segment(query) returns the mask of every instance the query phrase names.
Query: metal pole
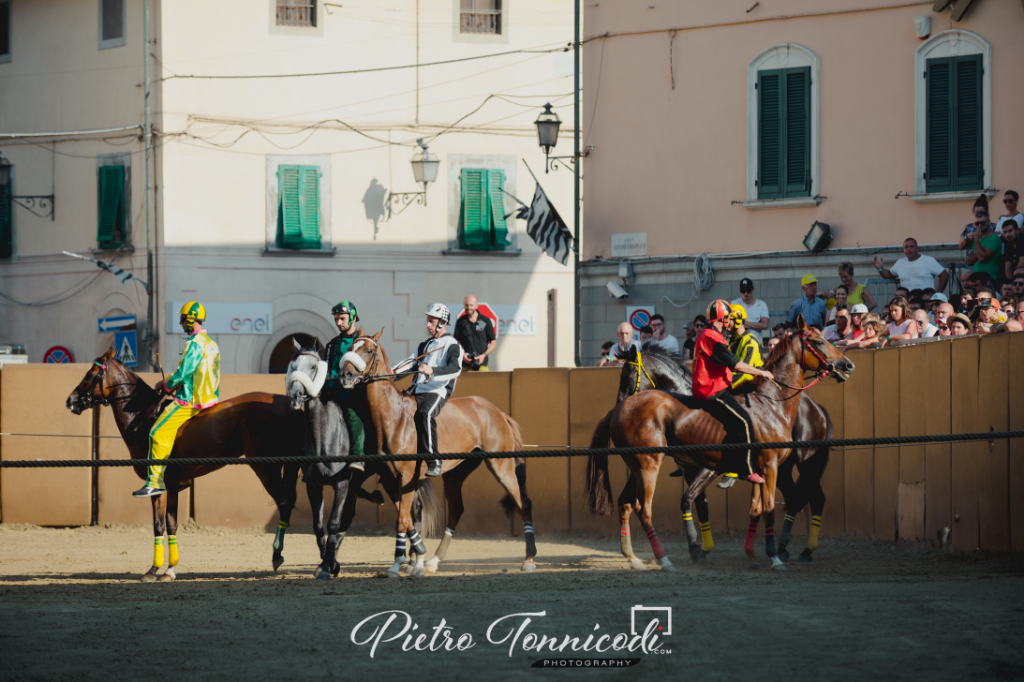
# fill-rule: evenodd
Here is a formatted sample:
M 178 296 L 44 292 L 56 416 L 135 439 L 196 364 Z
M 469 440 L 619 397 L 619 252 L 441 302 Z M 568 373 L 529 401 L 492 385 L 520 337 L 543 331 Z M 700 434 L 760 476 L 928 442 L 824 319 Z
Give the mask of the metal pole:
M 582 161 L 580 154 L 580 130 L 581 126 L 580 103 L 580 0 L 575 0 L 574 78 L 574 210 L 574 238 L 575 242 L 574 259 L 574 357 L 575 367 L 581 367 L 580 331 L 581 319 L 580 296 L 580 258 L 579 251 L 581 247 L 580 234 L 580 168 Z
M 155 287 L 153 255 L 151 245 L 152 220 L 151 216 L 152 202 L 151 156 L 152 134 L 150 115 L 150 90 L 149 57 L 150 44 L 149 35 L 149 0 L 143 0 L 144 17 L 143 36 L 144 58 L 144 134 L 145 156 L 145 202 L 146 224 L 147 278 L 147 314 L 145 336 L 147 351 L 147 360 L 151 368 L 155 367 L 153 360 L 154 345 L 153 340 L 153 291 Z

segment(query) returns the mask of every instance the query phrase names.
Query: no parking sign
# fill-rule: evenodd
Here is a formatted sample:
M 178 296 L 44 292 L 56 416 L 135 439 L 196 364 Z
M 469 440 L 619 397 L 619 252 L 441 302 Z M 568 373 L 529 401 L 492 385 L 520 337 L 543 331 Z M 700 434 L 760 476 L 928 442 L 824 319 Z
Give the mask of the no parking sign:
M 43 358 L 43 363 L 64 364 L 73 363 L 73 356 L 70 350 L 62 346 L 54 346 L 46 351 Z
M 626 306 L 626 317 L 633 330 L 633 340 L 638 341 L 641 328 L 650 324 L 651 318 L 655 313 L 655 306 L 651 305 L 643 305 L 639 306 Z

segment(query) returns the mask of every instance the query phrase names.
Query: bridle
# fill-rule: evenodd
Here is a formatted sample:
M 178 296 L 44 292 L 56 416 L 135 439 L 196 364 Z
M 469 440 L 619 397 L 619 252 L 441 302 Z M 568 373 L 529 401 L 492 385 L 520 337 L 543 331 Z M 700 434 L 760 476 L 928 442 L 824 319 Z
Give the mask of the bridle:
M 119 384 L 115 384 L 109 387 L 104 385 L 107 371 L 107 364 L 94 359 L 94 365 L 101 370 L 94 374 L 87 390 L 88 400 L 88 407 L 93 408 L 98 405 L 109 406 L 113 400 L 124 400 L 132 396 L 120 396 L 110 397 L 110 389 L 117 386 L 126 385 L 130 385 L 130 382 Z M 96 395 L 97 384 L 100 388 L 98 398 Z
M 635 395 L 640 392 L 640 384 L 642 376 L 646 376 L 651 385 L 652 388 L 656 388 L 656 384 L 654 380 L 643 363 L 642 352 L 637 350 L 637 361 L 626 361 L 625 364 L 639 367 L 638 368 L 637 373 L 636 384 L 631 395 Z
M 834 363 L 825 358 L 809 341 L 807 334 L 802 331 L 797 334 L 802 343 L 803 350 L 800 354 L 800 358 L 799 363 L 802 370 L 815 372 L 815 377 L 813 381 L 805 386 L 801 387 L 790 386 L 773 378 L 774 383 L 778 385 L 798 392 L 786 399 L 788 400 L 809 389 L 824 378 L 835 374 L 836 370 Z M 818 368 L 813 370 L 804 363 L 804 351 L 809 351 L 819 362 Z

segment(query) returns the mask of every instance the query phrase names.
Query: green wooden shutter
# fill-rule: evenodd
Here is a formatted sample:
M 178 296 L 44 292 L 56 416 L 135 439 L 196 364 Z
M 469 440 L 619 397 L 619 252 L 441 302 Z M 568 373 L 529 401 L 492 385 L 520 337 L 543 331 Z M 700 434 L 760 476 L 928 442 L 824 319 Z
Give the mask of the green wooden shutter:
M 9 258 L 12 254 L 12 247 L 13 243 L 12 234 L 11 206 L 12 202 L 11 198 L 10 185 L 0 186 L 0 258 Z
M 314 166 L 300 166 L 298 172 L 300 229 L 303 248 L 321 248 L 320 225 L 319 181 L 320 175 L 319 168 Z
M 983 188 L 982 105 L 982 55 L 977 54 L 957 58 L 955 65 L 954 135 L 953 140 L 955 167 L 954 191 L 979 190 Z
M 781 96 L 783 74 L 782 70 L 767 70 L 758 72 L 758 90 L 759 94 L 758 105 L 758 199 L 780 198 L 783 192 L 782 181 L 783 98 Z
M 952 74 L 954 57 L 927 59 L 926 67 L 926 192 L 952 192 L 953 184 L 953 152 L 952 148 L 953 122 L 953 82 Z
M 487 191 L 488 183 L 488 171 L 477 169 L 462 169 L 461 174 L 462 216 L 462 232 L 460 240 L 461 248 L 478 250 L 487 249 L 490 241 L 490 202 Z
M 279 245 L 288 248 L 300 248 L 303 240 L 301 228 L 299 186 L 300 167 L 281 165 L 278 169 L 279 207 Z
M 116 248 L 123 243 L 125 166 L 104 166 L 99 169 L 99 212 L 97 240 L 102 248 Z
M 504 174 L 503 170 L 489 170 L 488 175 L 488 190 L 490 205 L 491 220 L 492 226 L 490 248 L 494 250 L 504 250 L 507 245 L 507 225 L 504 216 Z
M 810 93 L 810 67 L 787 69 L 784 75 L 785 89 L 785 143 L 784 150 L 785 166 L 785 197 L 809 196 L 810 188 L 810 127 L 811 122 Z

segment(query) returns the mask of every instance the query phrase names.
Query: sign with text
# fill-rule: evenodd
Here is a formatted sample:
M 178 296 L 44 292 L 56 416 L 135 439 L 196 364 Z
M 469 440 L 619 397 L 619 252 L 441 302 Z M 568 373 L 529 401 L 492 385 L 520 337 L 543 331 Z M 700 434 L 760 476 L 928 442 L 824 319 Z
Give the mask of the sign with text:
M 611 236 L 611 258 L 618 258 L 640 256 L 644 256 L 648 255 L 647 244 L 647 232 L 636 232 L 632 233 L 613 233 Z
M 273 306 L 269 303 L 204 302 L 207 318 L 202 326 L 211 334 L 229 334 L 268 335 L 272 333 L 272 316 Z M 184 334 L 179 322 L 179 312 L 187 301 L 177 301 L 167 303 L 167 333 Z
M 496 304 L 480 303 L 479 306 L 488 306 L 494 313 L 498 320 L 496 332 L 497 336 L 515 336 L 538 335 L 538 310 L 535 304 Z M 453 315 L 453 320 L 461 316 L 464 312 L 464 308 L 461 304 L 447 304 Z

